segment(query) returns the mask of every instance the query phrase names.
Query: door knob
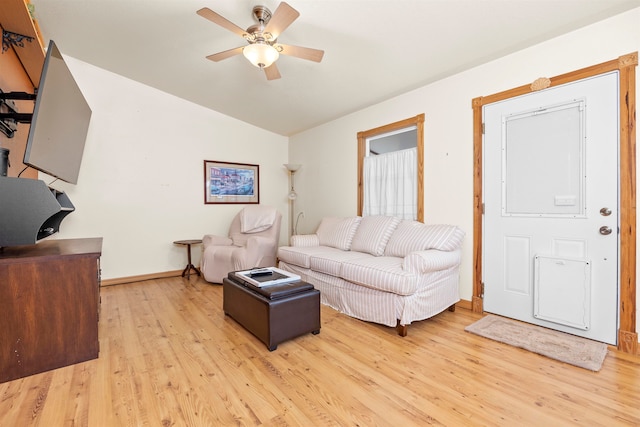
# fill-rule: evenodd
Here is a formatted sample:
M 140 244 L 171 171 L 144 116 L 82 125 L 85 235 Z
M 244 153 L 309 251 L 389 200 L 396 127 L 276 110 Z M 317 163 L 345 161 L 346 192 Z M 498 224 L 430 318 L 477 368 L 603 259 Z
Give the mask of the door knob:
M 610 209 L 606 207 L 604 207 L 600 209 L 600 214 L 603 216 L 608 216 L 612 213 Z
M 611 234 L 612 231 L 610 227 L 606 226 L 601 226 L 599 230 L 600 234 L 604 235 L 608 235 Z

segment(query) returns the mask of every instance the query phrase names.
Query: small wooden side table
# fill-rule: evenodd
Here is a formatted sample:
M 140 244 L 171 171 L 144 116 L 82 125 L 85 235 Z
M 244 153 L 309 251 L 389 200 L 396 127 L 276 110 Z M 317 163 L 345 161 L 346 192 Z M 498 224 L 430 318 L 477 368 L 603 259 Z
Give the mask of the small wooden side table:
M 201 274 L 199 270 L 192 264 L 191 255 L 191 245 L 199 244 L 203 243 L 201 239 L 193 239 L 189 240 L 177 240 L 172 243 L 179 245 L 184 245 L 187 247 L 188 261 L 187 265 L 182 273 L 182 277 L 190 278 L 191 270 L 194 270 L 199 277 Z

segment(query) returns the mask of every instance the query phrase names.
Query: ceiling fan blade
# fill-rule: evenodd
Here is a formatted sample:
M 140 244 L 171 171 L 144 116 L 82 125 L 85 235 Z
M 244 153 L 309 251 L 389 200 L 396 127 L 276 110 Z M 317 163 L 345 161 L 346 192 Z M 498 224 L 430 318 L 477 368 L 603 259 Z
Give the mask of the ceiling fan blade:
M 244 47 L 239 47 L 235 48 L 209 55 L 206 58 L 212 61 L 217 62 L 242 53 Z
M 273 14 L 266 26 L 264 31 L 272 34 L 274 40 L 292 23 L 299 17 L 300 13 L 285 2 L 281 2 Z
M 281 78 L 281 76 L 275 62 L 270 66 L 263 69 L 267 78 L 267 80 L 273 80 Z
M 277 45 L 283 49 L 279 53 L 283 54 L 296 57 L 307 60 L 318 62 L 322 60 L 324 54 L 323 50 L 309 48 L 297 46 L 287 45 L 278 43 Z
M 243 37 L 248 33 L 243 29 L 236 25 L 217 13 L 206 7 L 205 7 L 195 12 L 199 15 L 213 22 L 242 37 Z

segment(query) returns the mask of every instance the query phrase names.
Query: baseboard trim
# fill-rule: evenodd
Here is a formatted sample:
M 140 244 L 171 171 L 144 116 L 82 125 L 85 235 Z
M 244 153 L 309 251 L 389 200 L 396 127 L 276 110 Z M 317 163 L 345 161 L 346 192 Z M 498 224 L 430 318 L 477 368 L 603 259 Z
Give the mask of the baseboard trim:
M 178 270 L 174 271 L 171 271 L 134 276 L 110 279 L 106 279 L 101 281 L 101 287 L 110 286 L 129 283 L 149 280 L 167 278 L 172 277 L 181 276 L 183 270 Z
M 460 300 L 459 302 L 455 304 L 457 308 L 458 307 L 463 308 L 463 309 L 472 310 L 473 306 L 472 302 L 468 300 Z
M 173 277 L 181 276 L 182 270 L 176 270 L 174 271 L 169 271 L 165 272 L 134 276 L 102 280 L 100 285 L 104 287 L 135 282 L 149 280 Z M 455 304 L 456 308 L 461 308 L 469 310 L 472 310 L 473 306 L 472 301 L 462 299 Z
M 638 345 L 638 333 L 634 332 L 619 330 L 618 333 L 618 349 L 623 352 L 637 355 L 640 348 Z

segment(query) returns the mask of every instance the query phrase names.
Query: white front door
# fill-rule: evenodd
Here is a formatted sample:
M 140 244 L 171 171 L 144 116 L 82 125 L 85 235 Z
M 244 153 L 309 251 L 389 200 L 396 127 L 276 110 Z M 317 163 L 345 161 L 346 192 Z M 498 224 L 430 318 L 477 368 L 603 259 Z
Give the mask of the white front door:
M 483 175 L 484 212 L 483 225 L 483 256 L 484 310 L 490 312 L 615 345 L 617 337 L 618 279 L 618 107 L 618 72 L 613 72 L 484 106 Z

